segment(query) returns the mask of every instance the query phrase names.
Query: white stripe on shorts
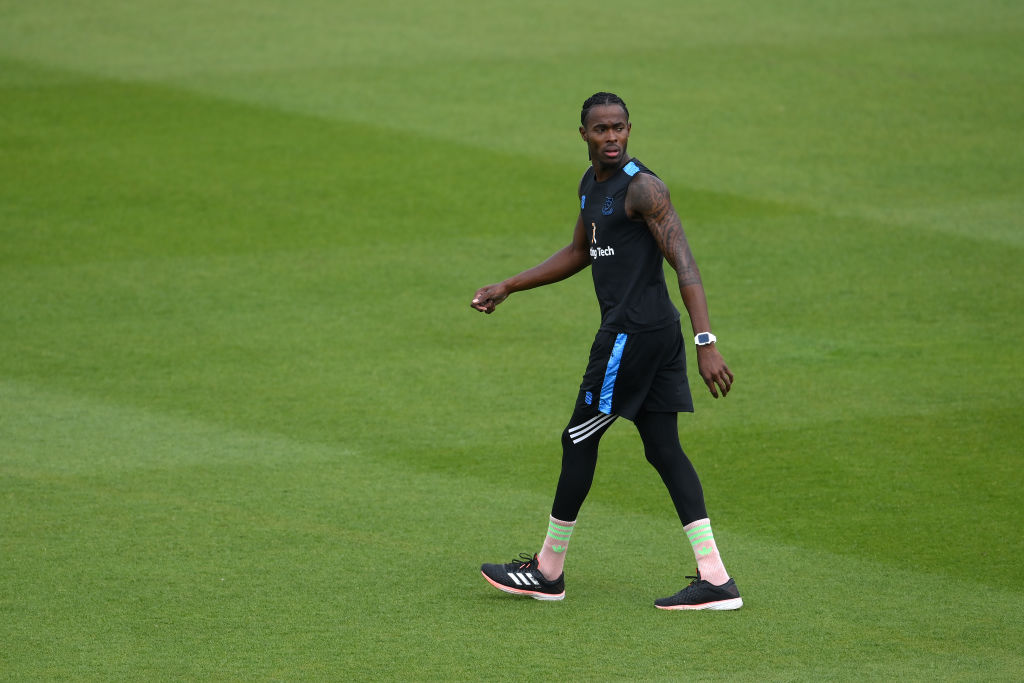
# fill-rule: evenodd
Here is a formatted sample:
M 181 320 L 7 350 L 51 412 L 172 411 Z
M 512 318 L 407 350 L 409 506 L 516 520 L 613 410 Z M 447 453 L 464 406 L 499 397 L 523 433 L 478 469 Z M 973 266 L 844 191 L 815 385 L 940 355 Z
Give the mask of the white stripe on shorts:
M 571 439 L 574 444 L 579 443 L 603 428 L 611 424 L 618 416 L 615 414 L 608 415 L 601 413 L 587 421 L 574 427 L 568 428 L 568 433 Z

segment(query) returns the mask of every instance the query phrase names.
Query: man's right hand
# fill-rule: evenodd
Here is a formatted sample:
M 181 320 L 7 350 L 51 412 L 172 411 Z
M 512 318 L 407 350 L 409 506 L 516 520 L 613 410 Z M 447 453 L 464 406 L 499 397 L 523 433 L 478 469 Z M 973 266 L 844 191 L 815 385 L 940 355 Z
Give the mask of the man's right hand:
M 508 289 L 501 283 L 497 283 L 480 288 L 476 293 L 471 303 L 471 307 L 487 314 L 493 313 L 497 305 L 501 303 L 508 297 L 509 293 Z

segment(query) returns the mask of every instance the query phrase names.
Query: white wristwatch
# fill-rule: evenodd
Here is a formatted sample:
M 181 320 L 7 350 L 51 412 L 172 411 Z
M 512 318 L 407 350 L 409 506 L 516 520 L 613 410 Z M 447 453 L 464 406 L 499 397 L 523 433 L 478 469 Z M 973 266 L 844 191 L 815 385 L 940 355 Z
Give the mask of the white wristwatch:
M 705 346 L 713 344 L 717 341 L 717 337 L 712 332 L 703 332 L 696 335 L 694 340 L 696 346 Z

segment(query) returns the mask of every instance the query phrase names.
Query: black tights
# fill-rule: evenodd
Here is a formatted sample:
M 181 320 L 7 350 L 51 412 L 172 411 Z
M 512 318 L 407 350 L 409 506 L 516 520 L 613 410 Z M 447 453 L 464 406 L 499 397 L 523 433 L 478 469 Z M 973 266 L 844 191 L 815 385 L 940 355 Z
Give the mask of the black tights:
M 645 457 L 660 475 L 668 490 L 679 517 L 684 526 L 696 520 L 707 518 L 702 488 L 697 473 L 681 447 L 678 435 L 676 413 L 651 412 L 643 411 L 633 420 L 644 445 Z M 599 441 L 611 423 L 599 415 L 593 423 L 597 428 L 587 435 L 587 429 L 580 427 L 595 419 L 592 409 L 576 411 L 562 435 L 562 466 L 551 514 L 554 518 L 565 521 L 574 521 L 590 489 L 596 468 Z

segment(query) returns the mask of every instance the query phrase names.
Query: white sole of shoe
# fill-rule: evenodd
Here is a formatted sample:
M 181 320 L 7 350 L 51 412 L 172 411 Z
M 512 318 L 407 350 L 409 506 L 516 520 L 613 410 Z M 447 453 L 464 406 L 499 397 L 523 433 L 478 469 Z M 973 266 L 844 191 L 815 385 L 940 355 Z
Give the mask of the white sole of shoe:
M 702 610 L 711 610 L 720 611 L 740 609 L 743 604 L 742 597 L 696 605 L 688 605 L 666 606 L 655 605 L 658 609 L 669 610 L 687 610 L 691 611 Z
M 559 601 L 565 598 L 565 592 L 558 594 L 549 594 L 518 589 L 506 586 L 496 582 L 482 572 L 482 576 L 494 587 L 504 592 L 511 594 L 531 597 L 538 600 L 547 601 Z

